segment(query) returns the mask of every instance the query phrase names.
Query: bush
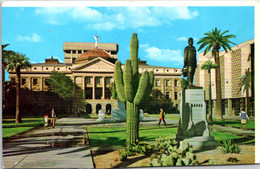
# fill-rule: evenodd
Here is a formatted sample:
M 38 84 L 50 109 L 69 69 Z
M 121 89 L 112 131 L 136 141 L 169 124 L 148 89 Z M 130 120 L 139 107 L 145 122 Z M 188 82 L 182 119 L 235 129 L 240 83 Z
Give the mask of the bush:
M 151 157 L 151 161 L 150 165 L 153 166 L 182 166 L 195 165 L 199 165 L 199 162 L 197 161 L 197 157 L 193 152 L 192 146 L 188 144 L 184 144 L 180 147 L 179 148 L 178 143 L 175 138 L 176 137 L 166 137 L 162 138 L 160 137 L 155 139 L 154 149 L 156 149 L 160 152 L 159 155 L 155 154 L 154 153 Z
M 220 149 L 224 154 L 229 153 L 236 153 L 236 154 L 240 153 L 241 149 L 237 144 L 233 144 L 233 141 L 231 140 L 225 140 L 227 141 L 222 141 L 220 146 L 219 147 Z

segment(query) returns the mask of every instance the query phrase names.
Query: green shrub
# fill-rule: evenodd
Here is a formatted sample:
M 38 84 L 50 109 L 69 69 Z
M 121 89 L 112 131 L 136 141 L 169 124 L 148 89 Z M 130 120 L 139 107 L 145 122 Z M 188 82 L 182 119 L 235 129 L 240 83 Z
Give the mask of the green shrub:
M 182 166 L 195 165 L 199 165 L 199 162 L 197 161 L 197 157 L 193 152 L 192 146 L 188 144 L 184 144 L 180 147 L 179 147 L 175 137 L 166 137 L 162 138 L 160 137 L 155 139 L 154 149 L 159 151 L 160 152 L 157 156 L 157 154 L 153 154 L 151 157 L 151 161 L 150 165 L 153 166 Z
M 231 140 L 225 140 L 227 141 L 222 141 L 220 146 L 219 147 L 220 149 L 224 154 L 229 153 L 236 153 L 236 154 L 240 153 L 241 149 L 237 144 L 233 144 L 233 141 Z

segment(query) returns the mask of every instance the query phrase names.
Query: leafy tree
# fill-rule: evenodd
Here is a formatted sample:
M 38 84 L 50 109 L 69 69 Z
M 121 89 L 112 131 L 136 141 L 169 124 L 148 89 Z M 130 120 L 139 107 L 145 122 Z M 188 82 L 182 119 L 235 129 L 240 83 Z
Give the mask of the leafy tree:
M 211 49 L 215 60 L 216 65 L 220 65 L 219 58 L 219 51 L 221 47 L 222 47 L 227 53 L 228 49 L 232 51 L 232 50 L 229 44 L 237 45 L 229 40 L 230 38 L 234 38 L 237 36 L 233 35 L 224 35 L 230 31 L 227 30 L 223 32 L 222 32 L 216 28 L 211 31 L 212 32 L 209 31 L 208 33 L 204 33 L 205 37 L 201 38 L 197 44 L 201 44 L 198 50 L 199 52 L 202 48 L 206 47 L 204 51 L 204 55 L 210 51 Z M 215 112 L 216 119 L 222 119 L 223 117 L 222 118 L 221 94 L 221 84 L 220 71 L 220 67 L 216 68 L 216 80 L 215 78 L 216 85 L 216 100 L 214 108 L 215 109 L 214 114 Z
M 183 77 L 181 83 L 182 89 L 186 89 L 189 84 L 189 83 L 188 79 L 185 79 Z
M 211 89 L 211 69 L 214 69 L 218 67 L 218 65 L 217 64 L 213 64 L 213 62 L 209 60 L 205 62 L 201 67 L 202 70 L 207 70 L 209 75 L 209 99 L 208 114 L 208 119 L 211 123 L 212 121 L 212 103 L 211 98 L 212 100 Z
M 84 105 L 83 92 L 81 88 L 74 84 L 70 77 L 66 76 L 66 74 L 55 71 L 53 71 L 50 76 L 50 78 L 46 80 L 49 84 L 52 91 L 56 93 L 62 98 L 69 103 L 68 105 L 68 109 L 70 113 L 71 114 L 73 110 L 77 112 L 82 110 L 84 109 Z
M 17 53 L 10 52 L 8 56 L 8 57 L 5 58 L 6 68 L 9 70 L 15 70 L 16 74 L 16 80 L 15 78 L 16 88 L 16 123 L 21 123 L 20 105 L 20 78 L 21 74 L 20 72 L 22 68 L 26 68 L 24 69 L 31 67 L 31 64 L 29 63 L 29 59 L 25 57 L 25 55 Z
M 112 85 L 109 87 L 109 88 L 111 92 L 112 96 L 113 99 L 117 99 L 117 93 L 116 88 L 116 84 L 114 82 L 110 84 Z
M 6 93 L 5 84 L 5 70 L 7 59 L 10 56 L 15 54 L 15 52 L 10 50 L 5 50 L 5 48 L 10 44 L 5 44 L 3 45 L 2 46 L 2 98 L 3 104 L 2 102 L 3 107 L 3 111 L 4 111 L 5 105 L 5 97 Z
M 240 87 L 239 91 L 242 91 L 242 89 L 244 94 L 246 91 L 246 101 L 245 110 L 248 114 L 249 100 L 249 93 L 251 86 L 251 73 L 249 67 L 247 71 L 246 69 L 245 75 L 242 76 L 241 80 Z

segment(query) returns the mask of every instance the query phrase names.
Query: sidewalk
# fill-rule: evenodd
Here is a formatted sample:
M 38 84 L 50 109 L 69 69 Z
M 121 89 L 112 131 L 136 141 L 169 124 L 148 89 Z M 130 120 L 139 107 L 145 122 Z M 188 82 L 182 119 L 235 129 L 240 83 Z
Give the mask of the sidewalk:
M 43 127 L 18 136 L 18 138 L 10 139 L 10 141 L 3 143 L 3 168 L 94 168 L 90 150 L 88 143 L 87 133 L 86 128 L 85 119 L 71 118 L 63 118 L 57 120 L 56 126 L 54 129 L 50 127 Z

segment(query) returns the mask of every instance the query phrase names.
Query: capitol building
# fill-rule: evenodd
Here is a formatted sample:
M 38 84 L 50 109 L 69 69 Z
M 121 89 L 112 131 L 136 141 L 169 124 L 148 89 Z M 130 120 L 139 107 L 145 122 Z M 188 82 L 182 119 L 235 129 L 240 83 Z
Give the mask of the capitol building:
M 64 73 L 72 79 L 74 83 L 83 89 L 83 93 L 85 105 L 85 113 L 92 114 L 98 113 L 98 110 L 102 109 L 106 112 L 110 112 L 118 107 L 118 100 L 113 98 L 110 89 L 111 84 L 114 82 L 114 75 L 115 63 L 118 57 L 119 44 L 113 43 L 98 43 L 98 47 L 96 43 L 79 42 L 64 42 L 63 46 L 64 56 L 64 63 L 59 63 L 58 59 L 52 57 L 49 59 L 45 59 L 45 63 L 40 63 L 32 64 L 31 68 L 21 70 L 21 100 L 24 104 L 26 106 L 32 107 L 32 112 L 43 113 L 40 111 L 45 111 L 50 108 L 62 106 L 52 96 L 49 85 L 46 81 L 50 76 L 53 71 Z M 154 77 L 155 77 L 153 90 L 157 91 L 164 95 L 166 99 L 170 100 L 175 108 L 179 108 L 180 104 L 181 82 L 181 77 L 182 73 L 180 68 L 176 68 L 155 66 L 149 65 L 144 61 L 139 61 L 139 73 L 142 74 L 145 70 L 154 71 Z M 8 70 L 10 81 L 15 81 L 16 75 L 14 70 Z

